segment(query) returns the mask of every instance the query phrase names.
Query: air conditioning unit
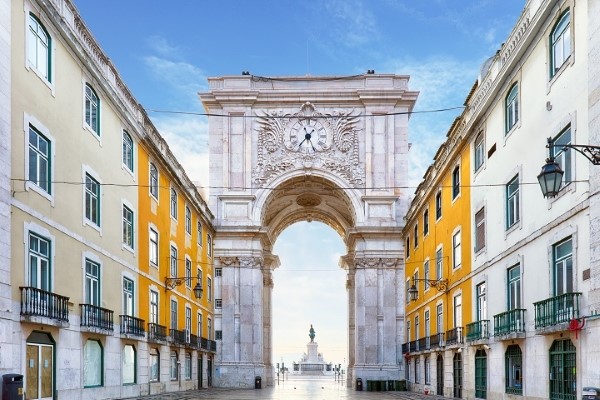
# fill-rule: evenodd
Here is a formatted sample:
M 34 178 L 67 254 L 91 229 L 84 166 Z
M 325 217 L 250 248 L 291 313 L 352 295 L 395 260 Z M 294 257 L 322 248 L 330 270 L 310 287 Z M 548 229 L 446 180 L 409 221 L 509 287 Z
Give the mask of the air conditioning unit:
M 184 329 L 185 337 L 185 343 L 189 344 L 191 341 L 191 333 L 189 329 Z

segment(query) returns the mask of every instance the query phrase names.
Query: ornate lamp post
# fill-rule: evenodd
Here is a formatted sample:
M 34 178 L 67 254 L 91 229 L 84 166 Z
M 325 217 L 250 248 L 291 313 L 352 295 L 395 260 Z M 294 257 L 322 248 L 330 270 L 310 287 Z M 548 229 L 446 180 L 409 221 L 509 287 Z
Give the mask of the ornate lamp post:
M 448 280 L 444 279 L 434 280 L 415 278 L 413 278 L 413 283 L 408 290 L 409 298 L 412 301 L 416 301 L 418 298 L 418 290 L 416 286 L 416 282 L 422 281 L 424 282 L 428 282 L 429 285 L 435 288 L 439 291 L 446 292 L 448 284 Z
M 201 284 L 199 278 L 185 277 L 165 277 L 165 290 L 172 290 L 176 287 L 182 285 L 186 281 L 194 279 L 198 279 L 196 284 L 193 289 L 193 292 L 196 299 L 202 299 L 203 289 Z

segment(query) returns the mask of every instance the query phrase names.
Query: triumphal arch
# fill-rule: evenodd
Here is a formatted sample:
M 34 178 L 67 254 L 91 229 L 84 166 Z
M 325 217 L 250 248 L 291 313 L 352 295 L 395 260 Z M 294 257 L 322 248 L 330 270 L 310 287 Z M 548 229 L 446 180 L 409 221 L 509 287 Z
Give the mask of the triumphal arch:
M 343 77 L 290 77 L 268 78 L 247 74 L 210 78 L 208 91 L 199 95 L 209 117 L 210 177 L 209 205 L 216 216 L 213 261 L 216 269 L 215 288 L 221 301 L 221 308 L 215 309 L 215 328 L 222 333 L 214 368 L 213 385 L 225 387 L 253 387 L 256 377 L 261 377 L 263 386 L 273 384 L 272 324 L 271 315 L 272 271 L 279 266 L 279 258 L 271 252 L 275 240 L 286 227 L 298 221 L 321 221 L 335 229 L 345 242 L 347 252 L 340 260 L 340 267 L 347 271 L 349 360 L 348 365 L 348 383 L 353 384 L 357 378 L 386 380 L 399 379 L 402 360 L 401 345 L 404 341 L 404 255 L 401 231 L 408 204 L 407 174 L 408 166 L 408 121 L 418 94 L 408 88 L 408 76 L 369 73 Z

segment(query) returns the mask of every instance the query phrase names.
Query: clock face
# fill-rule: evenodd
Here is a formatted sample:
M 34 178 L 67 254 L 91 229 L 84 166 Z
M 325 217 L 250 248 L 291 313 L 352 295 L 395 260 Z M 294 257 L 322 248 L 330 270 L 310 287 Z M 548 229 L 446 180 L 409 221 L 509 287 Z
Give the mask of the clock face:
M 316 118 L 303 118 L 294 123 L 287 134 L 286 146 L 289 150 L 306 153 L 320 152 L 329 148 L 330 144 L 330 137 L 324 126 Z

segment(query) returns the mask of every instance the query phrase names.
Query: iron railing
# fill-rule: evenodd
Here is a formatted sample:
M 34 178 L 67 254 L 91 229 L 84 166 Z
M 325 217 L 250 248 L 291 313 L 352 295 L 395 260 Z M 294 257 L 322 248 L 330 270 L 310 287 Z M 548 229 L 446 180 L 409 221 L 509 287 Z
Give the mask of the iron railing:
M 199 336 L 198 338 L 198 336 L 194 334 L 190 334 L 190 342 L 188 345 L 189 347 L 196 348 L 200 348 Z
M 201 337 L 200 341 L 201 345 L 201 349 L 205 350 L 209 350 L 209 348 L 208 339 Z
M 162 342 L 167 340 L 167 328 L 164 326 L 158 324 L 152 323 L 148 323 L 148 340 L 151 341 L 157 341 Z
M 566 293 L 538 302 L 534 302 L 535 314 L 535 329 L 542 328 L 562 323 L 566 323 L 576 318 L 579 318 L 579 298 L 582 293 Z
M 184 330 L 170 329 L 169 333 L 169 337 L 170 341 L 176 344 L 180 344 L 185 345 L 186 343 L 186 334 Z
M 446 338 L 445 345 L 450 345 L 463 344 L 463 338 L 462 327 L 456 327 L 446 332 L 445 337 Z
M 489 339 L 489 320 L 478 320 L 480 321 L 473 322 L 466 325 L 466 341 L 472 341 L 484 339 Z
M 526 309 L 514 309 L 495 315 L 494 316 L 494 336 L 502 336 L 507 335 L 512 333 L 525 332 L 525 313 Z
M 98 328 L 104 330 L 109 331 L 113 331 L 113 311 L 108 309 L 93 305 L 89 304 L 80 304 L 81 312 L 81 326 L 86 327 Z
M 431 336 L 430 337 L 430 347 L 433 348 L 440 347 L 444 346 L 444 333 L 439 333 Z
M 402 346 L 402 354 L 405 354 L 410 352 L 409 349 L 409 343 L 407 342 L 408 343 L 403 343 Z
M 217 350 L 217 345 L 216 341 L 212 340 L 209 340 L 209 351 L 214 352 L 218 351 Z
M 142 337 L 145 335 L 145 331 L 144 327 L 146 322 L 142 319 L 127 315 L 120 315 L 120 333 L 122 334 L 138 336 Z
M 418 339 L 418 344 L 420 351 L 429 350 L 430 348 L 429 341 L 429 337 L 423 337 L 425 338 Z
M 21 295 L 21 310 L 20 314 L 24 316 L 39 316 L 66 322 L 69 322 L 69 310 L 68 308 L 69 298 L 33 287 L 20 287 Z

